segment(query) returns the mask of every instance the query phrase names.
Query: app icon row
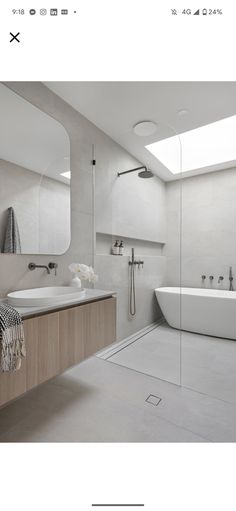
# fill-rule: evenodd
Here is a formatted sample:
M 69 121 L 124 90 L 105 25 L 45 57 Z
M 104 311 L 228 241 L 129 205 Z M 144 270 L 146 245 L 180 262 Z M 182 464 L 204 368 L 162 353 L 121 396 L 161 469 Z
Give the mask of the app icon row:
M 69 14 L 69 10 L 67 9 L 49 8 L 51 9 L 42 8 L 37 10 L 33 8 L 28 11 L 27 11 L 24 9 L 12 9 L 12 13 L 15 14 L 20 14 L 22 15 L 26 14 L 30 14 L 32 16 L 39 14 L 42 16 L 51 15 L 49 16 L 67 15 Z M 76 11 L 71 11 L 71 13 L 75 14 L 78 12 Z
M 39 14 L 43 16 L 49 14 L 52 16 L 56 16 L 59 14 L 64 15 L 68 15 L 69 12 L 68 9 L 62 9 L 60 10 L 56 8 L 52 8 L 49 10 L 43 8 L 39 10 Z M 35 9 L 30 9 L 29 12 L 30 15 L 34 15 L 38 13 L 37 12 Z

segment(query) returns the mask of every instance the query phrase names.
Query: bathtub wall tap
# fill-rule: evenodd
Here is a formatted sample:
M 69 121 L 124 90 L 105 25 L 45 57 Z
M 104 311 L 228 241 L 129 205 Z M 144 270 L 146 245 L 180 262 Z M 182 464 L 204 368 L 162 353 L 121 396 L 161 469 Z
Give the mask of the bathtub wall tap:
M 202 275 L 201 278 L 203 283 L 205 281 L 206 277 L 206 275 Z
M 218 280 L 218 284 L 220 284 L 224 279 L 224 277 L 223 276 L 219 276 Z
M 214 276 L 210 275 L 209 278 L 210 281 L 212 282 L 214 278 Z

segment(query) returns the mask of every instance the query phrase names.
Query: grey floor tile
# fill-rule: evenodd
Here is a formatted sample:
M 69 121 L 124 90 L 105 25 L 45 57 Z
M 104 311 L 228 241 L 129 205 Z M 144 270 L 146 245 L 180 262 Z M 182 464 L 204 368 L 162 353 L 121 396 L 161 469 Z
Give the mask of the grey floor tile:
M 235 341 L 182 332 L 182 385 L 229 402 L 236 404 L 236 343 Z
M 76 408 L 76 414 L 72 405 L 66 414 L 58 412 L 47 412 L 38 410 L 19 425 L 0 437 L 0 442 L 204 442 L 205 439 L 183 428 L 179 427 L 152 414 L 141 408 L 135 406 L 131 406 L 124 402 L 114 398 L 104 399 L 103 394 L 93 400 L 87 402 L 74 404 Z
M 95 357 L 91 358 L 32 391 L 19 400 L 0 411 L 0 442 L 173 442 L 196 442 L 213 441 L 223 442 L 236 441 L 236 406 L 223 401 L 161 380 Z M 156 406 L 151 406 L 146 400 L 150 394 L 160 397 L 162 401 Z
M 88 368 L 85 363 L 80 365 L 66 373 L 69 383 L 71 376 L 77 380 L 78 377 L 82 378 L 84 383 L 89 383 L 104 390 L 109 387 L 109 392 L 118 397 L 138 406 L 141 406 L 143 401 L 151 394 L 161 397 L 161 402 L 157 407 L 153 407 L 156 415 L 175 424 L 188 429 L 198 435 L 202 436 L 210 441 L 227 442 L 236 442 L 236 406 L 213 397 L 178 386 L 169 383 L 155 378 L 151 378 L 147 376 L 112 363 L 106 362 L 100 360 L 90 359 Z M 55 380 L 53 384 L 61 384 L 63 376 Z M 104 362 L 109 367 L 103 368 Z M 68 385 L 73 385 L 73 381 Z
M 87 361 L 68 371 L 63 375 L 39 387 L 0 412 L 0 422 L 7 414 L 8 420 L 1 429 L 0 442 L 167 442 L 205 442 L 204 437 L 160 417 L 155 413 L 156 407 L 150 406 L 145 400 L 152 390 L 154 380 L 148 377 L 93 357 Z M 14 419 L 22 406 L 22 413 L 19 420 Z M 23 417 L 25 409 L 28 413 Z
M 112 362 L 173 383 L 178 384 L 182 383 L 182 386 L 192 389 L 231 403 L 236 404 L 236 342 L 224 339 L 217 338 L 186 332 L 181 333 L 171 328 L 166 324 L 158 327 L 135 342 L 108 359 Z
M 112 356 L 109 360 L 117 364 L 122 365 L 135 370 L 176 384 L 180 384 L 181 351 L 180 332 L 161 325 L 138 340 Z

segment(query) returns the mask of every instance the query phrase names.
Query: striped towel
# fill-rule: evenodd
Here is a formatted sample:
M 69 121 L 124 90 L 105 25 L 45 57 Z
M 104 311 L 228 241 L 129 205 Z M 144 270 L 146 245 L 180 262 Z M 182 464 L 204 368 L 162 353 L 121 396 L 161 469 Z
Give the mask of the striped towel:
M 8 211 L 8 215 L 7 219 L 5 236 L 3 246 L 3 253 L 21 253 L 21 246 L 20 235 L 18 226 L 15 213 L 13 208 L 9 206 Z
M 21 317 L 19 313 L 13 308 L 9 305 L 5 303 L 0 303 L 0 308 L 0 372 L 12 372 L 18 370 L 21 366 L 21 359 L 26 355 L 24 335 L 23 325 Z

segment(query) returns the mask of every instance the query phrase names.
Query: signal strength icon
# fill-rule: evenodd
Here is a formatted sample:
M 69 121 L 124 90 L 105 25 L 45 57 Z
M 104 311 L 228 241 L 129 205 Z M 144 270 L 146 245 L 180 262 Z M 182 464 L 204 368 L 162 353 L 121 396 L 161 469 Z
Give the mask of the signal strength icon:
M 193 14 L 196 15 L 200 15 L 200 9 L 199 9 Z

